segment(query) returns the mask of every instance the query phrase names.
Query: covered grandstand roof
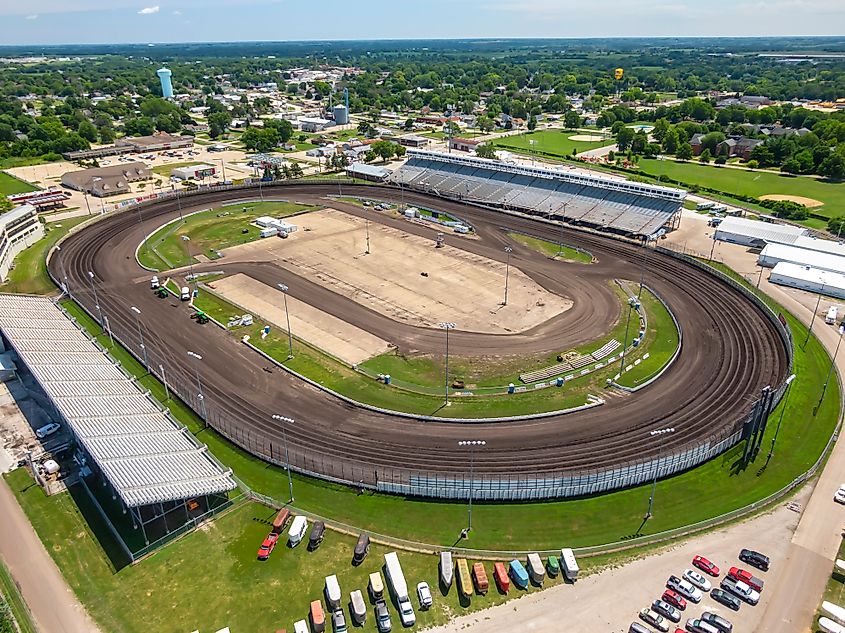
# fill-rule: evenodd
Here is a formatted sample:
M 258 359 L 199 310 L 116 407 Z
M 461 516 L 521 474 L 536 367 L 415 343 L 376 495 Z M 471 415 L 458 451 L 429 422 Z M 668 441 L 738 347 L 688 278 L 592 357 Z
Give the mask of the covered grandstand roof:
M 0 330 L 40 384 L 70 426 L 77 440 L 94 460 L 127 506 L 134 507 L 225 492 L 236 488 L 231 471 L 222 467 L 192 435 L 159 407 L 102 349 L 93 342 L 48 298 L 0 294 Z
M 388 181 L 419 190 L 507 209 L 521 209 L 536 213 L 561 217 L 566 220 L 637 235 L 652 235 L 678 213 L 686 193 L 681 190 L 580 173 L 511 165 L 498 161 L 411 150 L 408 161 L 389 176 Z

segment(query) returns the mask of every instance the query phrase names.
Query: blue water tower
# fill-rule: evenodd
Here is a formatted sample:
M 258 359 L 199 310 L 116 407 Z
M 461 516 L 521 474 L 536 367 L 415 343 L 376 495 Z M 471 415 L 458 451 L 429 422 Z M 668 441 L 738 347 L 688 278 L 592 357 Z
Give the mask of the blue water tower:
M 174 96 L 171 79 L 171 70 L 165 68 L 161 68 L 155 72 L 160 80 L 162 92 L 162 96 L 165 98 L 171 98 Z

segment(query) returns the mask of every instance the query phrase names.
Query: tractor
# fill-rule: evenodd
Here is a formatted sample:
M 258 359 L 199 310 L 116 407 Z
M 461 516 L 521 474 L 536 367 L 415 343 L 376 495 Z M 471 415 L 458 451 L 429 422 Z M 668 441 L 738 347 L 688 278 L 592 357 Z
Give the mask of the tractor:
M 193 315 L 192 313 L 191 318 L 196 320 L 200 324 L 205 324 L 209 322 L 209 318 L 207 314 L 200 310 L 197 310 Z

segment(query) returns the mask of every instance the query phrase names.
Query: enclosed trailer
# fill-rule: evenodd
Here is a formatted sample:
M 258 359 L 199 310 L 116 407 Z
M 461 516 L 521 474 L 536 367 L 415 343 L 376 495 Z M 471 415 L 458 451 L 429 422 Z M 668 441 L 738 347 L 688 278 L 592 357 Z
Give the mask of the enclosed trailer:
M 308 548 L 312 551 L 318 548 L 322 542 L 324 537 L 325 525 L 323 521 L 315 521 L 312 527 L 309 537 L 309 543 Z
M 277 534 L 281 534 L 284 530 L 286 524 L 290 516 L 290 510 L 286 508 L 282 508 L 278 513 L 275 518 L 272 524 L 272 531 Z
M 323 633 L 325 630 L 325 615 L 322 606 L 321 601 L 317 600 L 311 602 L 310 607 L 310 616 L 313 633 Z
M 327 608 L 330 610 L 334 610 L 340 607 L 342 596 L 340 586 L 336 575 L 330 575 L 325 578 L 325 587 L 324 591 L 327 603 Z
M 378 600 L 382 599 L 384 594 L 384 586 L 382 577 L 380 572 L 376 571 L 369 575 L 369 590 L 373 599 Z
M 402 602 L 409 599 L 407 584 L 399 561 L 398 556 L 395 552 L 389 552 L 384 555 L 386 576 L 389 583 L 398 602 Z
M 504 564 L 500 562 L 496 562 L 494 565 L 494 578 L 499 590 L 503 593 L 508 593 L 510 584 L 510 580 L 508 576 L 507 570 Z
M 350 593 L 350 612 L 354 621 L 357 625 L 361 625 L 365 622 L 367 610 L 365 601 L 360 590 L 355 590 Z
M 469 598 L 474 592 L 472 580 L 466 559 L 461 558 L 457 560 L 457 572 L 459 588 L 462 595 Z
M 293 518 L 288 534 L 290 547 L 296 547 L 301 542 L 307 529 L 307 520 L 305 516 L 298 515 Z
M 368 554 L 370 545 L 369 536 L 365 533 L 361 533 L 354 548 L 353 555 L 353 564 L 360 564 Z
M 542 584 L 545 578 L 545 568 L 538 553 L 530 553 L 527 558 L 527 565 L 530 577 L 533 582 L 538 585 Z
M 489 589 L 489 581 L 483 563 L 479 562 L 473 564 L 472 573 L 476 591 L 482 595 L 486 594 Z
M 444 551 L 440 553 L 440 578 L 444 587 L 449 588 L 453 582 L 454 576 L 454 566 L 452 558 L 452 553 L 448 551 Z
M 509 565 L 509 575 L 516 586 L 524 589 L 527 588 L 529 581 L 528 573 L 522 563 L 518 560 L 512 560 Z
M 294 633 L 309 633 L 308 626 L 306 620 L 299 620 L 294 623 Z
M 560 572 L 560 564 L 557 556 L 553 555 L 550 555 L 547 560 L 546 567 L 549 577 L 557 577 Z
M 571 548 L 562 548 L 560 560 L 564 575 L 568 581 L 574 582 L 577 578 L 579 571 L 579 567 L 573 551 Z

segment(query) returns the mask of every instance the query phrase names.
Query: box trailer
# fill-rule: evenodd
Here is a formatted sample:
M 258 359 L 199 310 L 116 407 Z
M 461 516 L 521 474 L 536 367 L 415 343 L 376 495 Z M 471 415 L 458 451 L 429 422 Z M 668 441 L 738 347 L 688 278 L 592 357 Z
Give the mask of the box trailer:
M 545 568 L 539 554 L 535 553 L 530 553 L 527 558 L 527 566 L 531 580 L 538 585 L 542 584 L 545 578 Z
M 310 616 L 313 633 L 323 633 L 325 630 L 325 615 L 323 610 L 321 601 L 317 600 L 311 602 L 310 607 Z
M 294 623 L 294 633 L 309 633 L 308 626 L 306 620 L 299 620 Z
M 325 529 L 325 525 L 323 521 L 315 521 L 312 527 L 309 537 L 308 549 L 312 551 L 318 548 L 323 541 Z
M 368 535 L 362 532 L 359 536 L 353 551 L 353 565 L 357 565 L 361 563 L 367 555 L 369 551 L 370 543 Z
M 579 571 L 579 567 L 573 551 L 571 548 L 562 548 L 561 551 L 560 561 L 563 572 L 567 580 L 574 582 L 577 578 Z
M 336 575 L 330 575 L 325 578 L 325 587 L 324 591 L 328 610 L 334 610 L 340 607 L 342 596 L 340 586 Z
M 835 324 L 837 318 L 838 312 L 838 308 L 835 306 L 831 306 L 828 310 L 825 319 L 825 324 Z
M 307 520 L 305 516 L 298 515 L 293 518 L 288 534 L 290 547 L 296 547 L 301 542 L 307 529 Z
M 350 612 L 354 622 L 360 626 L 365 622 L 367 610 L 366 603 L 360 590 L 355 590 L 350 593 Z
M 409 599 L 407 584 L 399 561 L 398 556 L 395 552 L 389 552 L 384 555 L 386 576 L 394 595 L 399 603 Z
M 500 562 L 496 562 L 494 565 L 494 579 L 501 593 L 507 594 L 509 590 L 510 582 L 506 568 L 504 564 Z
M 560 565 L 558 557 L 554 555 L 550 555 L 547 560 L 546 566 L 549 577 L 557 577 L 560 572 Z
M 516 586 L 524 589 L 528 587 L 529 579 L 528 573 L 520 561 L 515 559 L 509 563 L 509 575 Z
M 468 564 L 466 559 L 461 558 L 457 560 L 457 573 L 459 588 L 462 595 L 466 597 L 470 597 L 474 593 L 474 589 L 471 576 L 469 569 Z
M 369 575 L 369 590 L 373 599 L 378 600 L 382 599 L 384 595 L 384 586 L 382 577 L 380 572 L 376 571 Z
M 472 572 L 474 582 L 476 590 L 480 595 L 485 595 L 489 589 L 489 581 L 483 563 L 478 562 L 473 565 Z
M 440 552 L 440 561 L 439 565 L 440 569 L 440 579 L 444 587 L 448 589 L 452 584 L 454 576 L 454 566 L 452 558 L 452 553 L 448 551 Z
M 286 508 L 282 508 L 277 514 L 272 524 L 272 531 L 277 534 L 281 534 L 284 530 L 286 524 L 290 516 L 290 510 Z

